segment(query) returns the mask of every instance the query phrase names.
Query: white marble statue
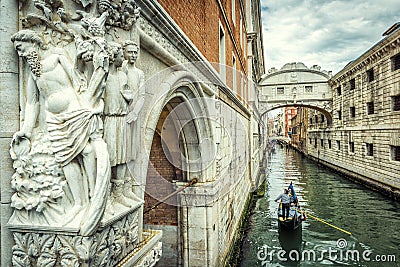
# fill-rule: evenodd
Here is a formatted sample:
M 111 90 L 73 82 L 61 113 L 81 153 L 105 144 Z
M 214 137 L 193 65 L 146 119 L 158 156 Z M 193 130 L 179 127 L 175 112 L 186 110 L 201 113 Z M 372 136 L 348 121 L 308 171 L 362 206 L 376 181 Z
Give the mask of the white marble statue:
M 103 110 L 103 105 L 101 97 L 105 78 L 107 71 L 103 64 L 97 64 L 89 81 L 75 67 L 69 58 L 53 49 L 46 50 L 43 41 L 33 30 L 22 30 L 13 35 L 12 39 L 14 46 L 20 57 L 25 59 L 31 70 L 26 87 L 26 101 L 24 121 L 20 131 L 14 134 L 12 146 L 18 151 L 18 147 L 23 140 L 29 140 L 39 116 L 45 116 L 45 122 L 43 131 L 48 132 L 51 148 L 57 163 L 61 165 L 74 206 L 67 212 L 71 220 L 86 209 L 87 214 L 79 232 L 83 235 L 87 235 L 93 232 L 99 221 L 105 205 L 105 195 L 101 187 L 108 186 L 110 177 L 109 159 L 106 145 L 102 137 L 103 124 L 100 116 Z M 90 49 L 86 49 L 78 54 L 82 60 L 91 61 L 93 56 L 101 56 L 102 52 L 92 53 Z M 96 60 L 102 63 L 105 58 Z
M 110 161 L 112 169 L 112 203 L 116 202 L 128 207 L 131 207 L 138 203 L 138 199 L 132 192 L 132 177 L 127 168 L 127 162 L 133 160 L 132 154 L 127 154 L 129 150 L 127 144 L 128 138 L 132 138 L 131 128 L 127 126 L 126 117 L 128 113 L 128 105 L 132 102 L 134 95 L 128 84 L 128 79 L 126 73 L 121 70 L 123 59 L 123 52 L 122 47 L 119 43 L 113 42 L 109 42 L 110 60 L 110 71 L 108 76 L 104 93 L 104 139 L 107 144 L 110 157 Z M 112 207 L 108 207 L 108 212 L 114 213 Z
M 144 77 L 144 72 L 136 67 L 136 61 L 138 57 L 139 53 L 139 46 L 133 41 L 128 40 L 124 42 L 123 47 L 125 61 L 123 62 L 122 69 L 126 74 L 128 79 L 128 85 L 133 94 L 133 98 L 134 100 L 131 104 L 129 113 L 127 116 L 127 121 L 130 126 L 132 130 L 132 135 L 130 139 L 128 136 L 128 142 L 127 147 L 132 150 L 127 152 L 131 155 L 132 159 L 136 159 L 137 148 L 137 144 L 139 144 L 140 138 L 140 129 L 139 114 L 143 106 L 145 98 Z

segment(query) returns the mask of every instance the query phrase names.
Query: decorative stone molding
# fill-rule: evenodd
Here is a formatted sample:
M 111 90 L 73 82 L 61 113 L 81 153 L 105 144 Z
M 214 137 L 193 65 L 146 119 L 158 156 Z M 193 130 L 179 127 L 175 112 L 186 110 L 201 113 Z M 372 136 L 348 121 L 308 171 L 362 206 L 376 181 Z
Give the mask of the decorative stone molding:
M 113 224 L 97 231 L 93 236 L 87 237 L 53 233 L 13 232 L 14 241 L 12 262 L 14 266 L 22 267 L 33 266 L 43 266 L 47 267 L 58 266 L 114 266 L 132 251 L 138 245 L 138 212 L 137 210 Z

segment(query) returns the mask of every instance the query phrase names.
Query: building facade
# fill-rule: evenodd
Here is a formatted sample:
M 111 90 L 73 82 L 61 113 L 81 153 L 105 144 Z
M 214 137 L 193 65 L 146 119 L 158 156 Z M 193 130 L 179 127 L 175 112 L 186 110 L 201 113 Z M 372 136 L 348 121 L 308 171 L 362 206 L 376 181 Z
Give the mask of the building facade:
M 312 115 L 310 118 L 309 139 L 315 143 L 307 149 L 309 155 L 340 171 L 388 194 L 399 197 L 400 179 L 399 151 L 400 115 L 399 111 L 400 87 L 400 32 L 399 23 L 396 23 L 383 34 L 383 39 L 376 44 L 358 58 L 351 62 L 329 80 L 333 95 L 333 125 L 329 127 L 325 121 L 317 120 L 322 114 L 314 114 L 314 120 L 311 125 Z
M 227 0 L 205 1 L 123 1 L 119 3 L 105 0 L 93 1 L 46 1 L 8 1 L 2 5 L 1 25 L 6 29 L 1 34 L 1 92 L 2 118 L 0 127 L 2 156 L 1 175 L 1 266 L 34 266 L 49 255 L 46 246 L 51 245 L 51 261 L 68 260 L 79 266 L 133 266 L 192 266 L 224 266 L 228 260 L 251 193 L 262 181 L 262 167 L 264 142 L 255 83 L 264 72 L 263 49 L 259 1 Z M 63 96 L 75 95 L 84 109 L 89 109 L 89 105 L 112 107 L 111 91 L 123 82 L 138 90 L 132 97 L 122 86 L 121 94 L 133 103 L 125 114 L 132 132 L 132 142 L 116 145 L 107 139 L 107 151 L 103 145 L 105 137 L 97 135 L 81 141 L 85 145 L 93 141 L 96 150 L 78 150 L 65 165 L 81 166 L 76 175 L 88 180 L 88 190 L 75 185 L 81 181 L 65 178 L 60 170 L 60 177 L 48 172 L 58 191 L 52 195 L 56 202 L 78 203 L 76 198 L 70 198 L 69 189 L 77 191 L 77 196 L 88 200 L 84 206 L 92 216 L 83 221 L 82 210 L 69 222 L 63 222 L 44 206 L 33 210 L 27 196 L 37 197 L 37 191 L 17 186 L 16 173 L 21 174 L 16 163 L 26 151 L 42 165 L 34 149 L 42 147 L 35 140 L 47 140 L 49 161 L 60 153 L 54 149 L 63 132 L 38 109 L 39 116 L 32 126 L 32 134 L 17 140 L 22 134 L 13 134 L 25 129 L 30 114 L 23 111 L 30 109 L 29 76 L 44 83 L 51 81 L 44 73 L 48 71 L 46 58 L 63 58 L 56 62 L 64 66 L 69 79 L 56 76 L 52 78 L 71 83 L 72 92 Z M 78 119 L 85 123 L 90 121 L 94 131 L 102 133 L 101 120 L 105 122 L 104 133 L 108 130 L 109 117 L 117 115 L 98 111 L 88 119 Z M 131 159 L 116 163 L 108 162 L 113 146 L 119 151 L 124 147 L 129 151 Z M 32 64 L 27 54 L 20 52 L 20 61 L 16 52 L 24 48 L 26 42 L 39 51 L 39 63 Z M 119 46 L 127 53 L 136 53 L 137 58 L 126 55 L 121 67 L 115 63 Z M 96 153 L 97 168 L 89 169 L 83 161 L 86 154 Z M 125 191 L 132 188 L 136 199 L 127 203 Z M 101 90 L 109 90 L 110 95 L 100 98 Z M 87 100 L 85 92 L 92 90 L 95 94 Z M 71 210 L 65 208 L 65 219 L 75 207 L 71 204 Z M 39 220 L 47 211 L 51 220 Z M 120 176 L 118 165 L 124 165 L 124 175 Z M 60 242 L 62 249 L 57 250 L 53 242 Z M 33 245 L 38 252 L 33 254 L 28 251 Z M 15 153 L 8 157 L 11 143 Z M 45 102 L 47 95 L 40 91 L 40 96 Z M 40 56 L 44 49 L 50 56 Z M 98 179 L 90 180 L 92 172 Z M 67 255 L 67 248 L 74 252 Z M 41 99 L 35 102 L 35 106 L 41 103 Z M 40 243 L 46 238 L 49 243 Z M 20 32 L 26 28 L 31 32 Z M 105 50 L 115 46 L 116 50 Z M 28 148 L 20 149 L 26 143 Z M 108 199 L 112 199 L 110 209 Z

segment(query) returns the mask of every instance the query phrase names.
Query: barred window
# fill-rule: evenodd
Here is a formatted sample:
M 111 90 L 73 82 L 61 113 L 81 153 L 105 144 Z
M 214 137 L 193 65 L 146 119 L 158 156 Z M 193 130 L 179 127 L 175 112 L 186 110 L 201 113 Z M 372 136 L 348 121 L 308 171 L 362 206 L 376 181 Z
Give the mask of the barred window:
M 369 115 L 374 114 L 374 102 L 367 102 L 367 114 Z
M 391 58 L 392 71 L 394 71 L 400 69 L 400 53 L 396 55 Z
M 392 99 L 392 107 L 393 111 L 399 111 L 400 109 L 400 95 L 395 95 L 397 96 L 393 96 Z
M 355 116 L 355 107 L 350 107 L 350 117 L 354 118 Z
M 308 93 L 312 93 L 313 91 L 313 87 L 311 86 L 305 86 L 305 92 Z
M 338 120 L 341 120 L 342 119 L 342 115 L 341 110 L 338 110 L 337 112 Z
M 284 87 L 278 87 L 277 90 L 277 94 L 284 94 Z
M 370 69 L 366 72 L 367 76 L 367 82 L 372 82 L 374 79 L 374 73 L 373 69 Z
M 391 154 L 391 160 L 398 161 L 400 161 L 400 146 L 390 146 Z
M 371 143 L 366 143 L 366 146 L 367 156 L 373 156 L 374 154 L 373 144 Z
M 354 142 L 349 142 L 349 152 L 350 152 L 354 153 Z
M 355 79 L 356 78 L 354 78 L 350 80 L 350 90 L 354 90 L 356 86 Z
M 337 87 L 337 88 L 336 92 L 337 90 L 337 94 L 339 97 L 342 93 L 341 90 L 341 86 Z

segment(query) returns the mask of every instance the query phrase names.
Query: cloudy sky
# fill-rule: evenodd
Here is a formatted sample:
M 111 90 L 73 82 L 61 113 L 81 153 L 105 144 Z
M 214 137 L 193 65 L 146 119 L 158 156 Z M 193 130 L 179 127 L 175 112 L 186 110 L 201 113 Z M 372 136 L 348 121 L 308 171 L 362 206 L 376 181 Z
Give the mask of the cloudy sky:
M 266 65 L 266 71 L 272 67 L 279 69 L 287 62 L 302 62 L 308 67 L 315 65 L 321 66 L 323 70 L 332 71 L 334 75 L 343 68 L 349 61 L 354 60 L 370 48 L 377 42 L 382 39 L 382 33 L 395 23 L 400 21 L 400 0 L 261 0 L 263 25 L 263 31 Z

